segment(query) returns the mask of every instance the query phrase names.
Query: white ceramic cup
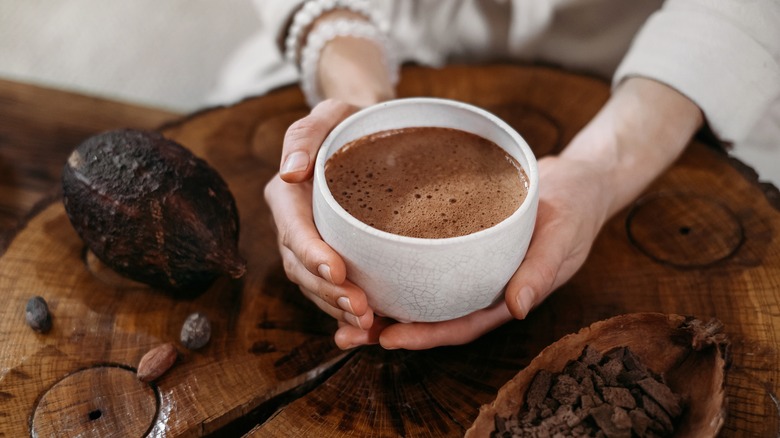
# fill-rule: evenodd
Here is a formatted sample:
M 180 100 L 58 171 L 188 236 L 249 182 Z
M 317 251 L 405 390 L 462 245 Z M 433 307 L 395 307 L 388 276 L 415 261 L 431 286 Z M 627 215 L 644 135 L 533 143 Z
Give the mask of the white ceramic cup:
M 538 202 L 538 174 L 536 160 L 530 148 L 517 132 L 499 118 L 482 109 L 457 101 L 432 98 L 409 98 L 385 102 L 364 109 L 347 118 L 332 131 L 321 146 L 315 164 L 313 190 L 313 213 L 316 226 L 322 238 L 344 259 L 347 269 L 347 277 L 366 292 L 369 304 L 377 314 L 390 317 L 402 322 L 421 321 L 442 321 L 456 318 L 489 306 L 502 296 L 505 286 L 524 258 L 533 232 Z M 492 227 L 468 235 L 446 238 L 419 238 L 397 235 L 374 228 L 353 217 L 335 200 L 328 187 L 324 170 L 327 159 L 344 145 L 361 137 L 381 131 L 406 127 L 447 127 L 470 132 L 492 141 L 502 148 L 519 163 L 527 175 L 529 184 L 527 197 L 511 216 Z

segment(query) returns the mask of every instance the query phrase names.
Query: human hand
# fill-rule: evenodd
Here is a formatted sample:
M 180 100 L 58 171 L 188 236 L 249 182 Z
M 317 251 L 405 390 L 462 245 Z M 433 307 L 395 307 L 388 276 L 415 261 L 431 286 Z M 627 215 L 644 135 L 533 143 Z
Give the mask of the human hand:
M 375 343 L 389 349 L 401 348 L 415 350 L 445 345 L 457 345 L 467 343 L 515 318 L 523 319 L 533 307 L 539 304 L 555 289 L 571 277 L 583 263 L 594 240 L 605 219 L 609 201 L 602 169 L 590 163 L 556 157 L 539 159 L 540 185 L 540 198 L 534 234 L 525 259 L 506 287 L 505 299 L 490 307 L 453 320 L 430 323 L 398 323 L 385 318 L 375 318 L 375 322 L 369 331 L 342 324 L 336 334 L 336 343 L 343 348 Z
M 320 238 L 313 221 L 312 206 L 312 178 L 315 158 L 320 145 L 332 128 L 349 115 L 356 111 L 356 107 L 334 100 L 327 100 L 316 106 L 309 115 L 292 124 L 285 135 L 280 170 L 265 187 L 265 198 L 271 210 L 277 230 L 278 242 L 285 271 L 289 279 L 299 285 L 303 294 L 321 309 L 341 322 L 350 324 L 355 327 L 367 329 L 373 325 L 373 312 L 368 306 L 365 293 L 346 278 L 346 267 L 341 257 Z
M 555 289 L 571 278 L 584 262 L 599 231 L 607 219 L 630 202 L 679 155 L 702 122 L 702 114 L 694 103 L 668 86 L 648 79 L 636 77 L 625 81 L 595 118 L 579 133 L 559 156 L 539 159 L 539 204 L 535 229 L 525 259 L 506 287 L 505 299 L 491 307 L 453 320 L 441 322 L 400 324 L 378 317 L 369 331 L 361 330 L 342 324 L 336 334 L 336 343 L 343 348 L 376 342 L 386 348 L 424 349 L 438 346 L 463 344 L 471 341 L 514 318 L 523 319 Z
M 350 37 L 338 37 L 327 43 L 321 52 L 318 71 L 318 84 L 324 96 L 329 98 L 313 108 L 309 115 L 291 125 L 285 136 L 280 171 L 265 187 L 265 198 L 271 210 L 277 230 L 278 244 L 288 278 L 300 286 L 301 292 L 321 309 L 341 322 L 366 330 L 373 325 L 373 311 L 368 306 L 365 293 L 353 283 L 346 279 L 346 267 L 340 256 L 322 240 L 314 225 L 312 209 L 312 179 L 315 157 L 320 146 L 329 132 L 340 122 L 361 107 L 392 98 L 395 93 L 385 66 L 381 48 L 369 40 Z M 314 22 L 314 27 L 326 21 L 340 18 L 365 19 L 354 12 L 338 10 L 324 14 Z

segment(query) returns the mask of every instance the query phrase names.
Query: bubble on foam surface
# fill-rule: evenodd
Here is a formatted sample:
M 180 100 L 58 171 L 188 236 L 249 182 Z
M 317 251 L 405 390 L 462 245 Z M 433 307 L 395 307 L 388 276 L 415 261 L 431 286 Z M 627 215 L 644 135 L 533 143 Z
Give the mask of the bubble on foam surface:
M 519 207 L 527 192 L 527 181 L 518 164 L 495 144 L 479 136 L 455 129 L 424 127 L 385 131 L 359 139 L 347 145 L 333 155 L 326 164 L 326 175 L 329 187 L 337 201 L 351 214 L 363 222 L 385 231 L 406 236 L 433 238 L 450 237 L 469 234 L 494 225 L 509 216 Z

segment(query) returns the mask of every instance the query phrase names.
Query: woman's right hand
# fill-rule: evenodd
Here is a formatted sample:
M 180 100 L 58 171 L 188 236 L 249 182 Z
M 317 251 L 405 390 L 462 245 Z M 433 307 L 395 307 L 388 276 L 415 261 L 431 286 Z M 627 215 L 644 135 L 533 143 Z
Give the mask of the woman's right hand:
M 338 320 L 341 327 L 348 325 L 367 331 L 374 326 L 374 312 L 368 305 L 364 291 L 348 280 L 344 260 L 322 240 L 314 224 L 312 210 L 312 178 L 316 154 L 325 138 L 336 125 L 362 107 L 393 98 L 395 94 L 380 47 L 365 38 L 338 37 L 326 44 L 319 57 L 318 82 L 323 95 L 330 98 L 315 106 L 308 115 L 292 124 L 285 135 L 279 173 L 265 186 L 265 198 L 271 210 L 276 227 L 279 247 L 286 274 L 290 280 L 299 285 L 303 294 L 321 309 Z M 341 18 L 364 19 L 361 15 L 345 10 L 325 14 L 315 21 L 315 25 L 328 20 Z M 342 341 L 343 337 L 336 336 L 336 342 L 342 349 L 354 346 Z
M 346 279 L 346 267 L 341 257 L 322 240 L 313 222 L 312 205 L 312 178 L 315 158 L 320 145 L 333 127 L 359 108 L 336 100 L 327 100 L 316 106 L 309 115 L 292 124 L 285 135 L 280 170 L 265 187 L 265 198 L 272 212 L 285 271 L 289 279 L 300 286 L 302 293 L 324 311 L 338 320 L 366 331 L 373 325 L 373 311 L 368 306 L 365 293 L 358 287 Z

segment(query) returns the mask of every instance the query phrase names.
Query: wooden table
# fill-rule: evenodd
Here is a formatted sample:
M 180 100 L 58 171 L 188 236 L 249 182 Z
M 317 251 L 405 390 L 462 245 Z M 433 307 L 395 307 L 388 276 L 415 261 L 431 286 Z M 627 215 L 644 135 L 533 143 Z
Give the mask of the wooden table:
M 494 399 L 497 390 L 548 344 L 593 322 L 623 313 L 652 311 L 721 319 L 731 341 L 727 417 L 721 436 L 777 436 L 780 426 L 777 395 L 780 390 L 780 200 L 776 188 L 758 182 L 754 174 L 720 150 L 695 140 L 674 166 L 648 188 L 646 194 L 607 223 L 581 271 L 525 320 L 513 322 L 466 346 L 441 348 L 421 352 L 385 351 L 373 346 L 342 353 L 331 340 L 335 324 L 307 302 L 284 276 L 262 190 L 278 164 L 282 137 L 287 125 L 307 112 L 300 91 L 290 87 L 225 108 L 212 108 L 165 125 L 161 130 L 205 159 L 224 176 L 237 199 L 242 221 L 241 250 L 248 260 L 248 275 L 238 283 L 222 280 L 196 299 L 177 300 L 147 288 L 122 288 L 102 282 L 84 266 L 84 246 L 71 227 L 56 194 L 60 169 L 72 148 L 92 133 L 119 127 L 153 128 L 177 118 L 173 114 L 0 80 L 0 230 L 5 232 L 0 248 L 0 436 L 200 436 L 460 436 L 471 425 L 481 405 Z M 489 67 L 406 68 L 400 88 L 400 96 L 440 96 L 472 102 L 498 114 L 525 136 L 538 156 L 560 151 L 609 96 L 607 83 L 546 68 L 493 66 Z M 146 351 L 162 342 L 177 341 L 182 320 L 194 310 L 208 314 L 214 327 L 212 341 L 196 353 L 182 349 L 175 367 L 153 384 L 140 384 L 134 377 L 135 366 Z M 45 296 L 54 316 L 54 329 L 43 336 L 24 325 L 24 305 L 31 295 Z

